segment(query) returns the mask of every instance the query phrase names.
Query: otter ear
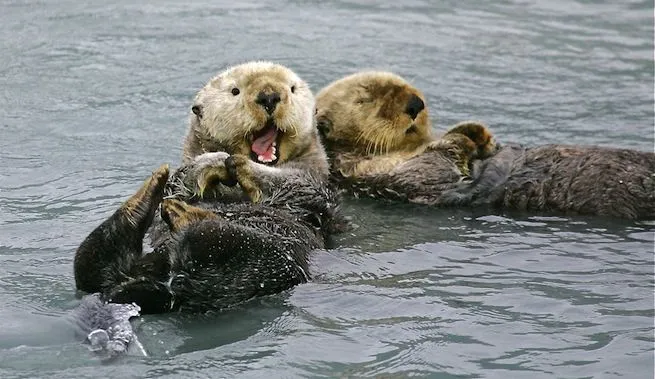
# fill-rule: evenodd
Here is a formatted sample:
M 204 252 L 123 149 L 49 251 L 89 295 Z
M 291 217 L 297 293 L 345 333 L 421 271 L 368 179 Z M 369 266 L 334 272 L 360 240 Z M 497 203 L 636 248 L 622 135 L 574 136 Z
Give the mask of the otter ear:
M 316 122 L 319 133 L 325 137 L 327 137 L 331 131 L 332 126 L 332 122 L 324 115 L 321 115 L 317 117 L 317 122 Z
M 195 104 L 197 105 L 193 105 L 191 109 L 194 114 L 200 119 L 202 118 L 202 107 L 203 106 Z

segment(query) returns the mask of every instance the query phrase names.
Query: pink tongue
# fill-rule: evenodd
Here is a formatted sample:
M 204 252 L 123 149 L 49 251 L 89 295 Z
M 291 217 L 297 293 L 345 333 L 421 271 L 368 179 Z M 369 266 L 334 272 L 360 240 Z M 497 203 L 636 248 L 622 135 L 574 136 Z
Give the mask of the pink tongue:
M 268 159 L 272 158 L 273 153 L 272 150 L 272 146 L 276 139 L 277 135 L 277 128 L 271 126 L 265 133 L 254 140 L 251 147 L 252 151 L 258 155 Z

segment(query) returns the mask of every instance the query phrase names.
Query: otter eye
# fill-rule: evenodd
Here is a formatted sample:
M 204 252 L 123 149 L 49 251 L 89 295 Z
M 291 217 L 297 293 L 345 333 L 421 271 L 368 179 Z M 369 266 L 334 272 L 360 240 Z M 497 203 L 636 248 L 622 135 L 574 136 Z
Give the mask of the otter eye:
M 240 94 L 240 90 L 238 88 L 234 87 L 233 89 L 232 87 L 231 93 L 235 96 L 239 95 Z
M 296 86 L 294 85 L 292 85 L 291 88 L 291 92 L 294 93 L 295 93 Z

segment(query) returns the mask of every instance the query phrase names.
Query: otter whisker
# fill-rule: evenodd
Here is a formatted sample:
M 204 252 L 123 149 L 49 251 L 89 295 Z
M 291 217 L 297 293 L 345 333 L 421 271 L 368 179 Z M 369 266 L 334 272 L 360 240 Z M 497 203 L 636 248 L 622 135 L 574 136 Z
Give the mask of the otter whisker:
M 293 134 L 289 136 L 291 136 L 291 138 L 294 138 L 298 136 L 298 130 L 295 126 L 291 126 L 290 128 L 293 132 Z M 289 133 L 287 132 L 285 131 L 285 133 Z
M 354 146 L 355 146 L 359 145 L 361 140 L 364 138 L 364 134 L 360 133 L 356 139 L 355 140 Z
M 363 138 L 367 142 L 366 149 L 366 154 L 371 154 L 377 155 L 379 141 L 377 140 L 381 137 L 372 130 L 364 130 L 360 135 L 358 139 Z

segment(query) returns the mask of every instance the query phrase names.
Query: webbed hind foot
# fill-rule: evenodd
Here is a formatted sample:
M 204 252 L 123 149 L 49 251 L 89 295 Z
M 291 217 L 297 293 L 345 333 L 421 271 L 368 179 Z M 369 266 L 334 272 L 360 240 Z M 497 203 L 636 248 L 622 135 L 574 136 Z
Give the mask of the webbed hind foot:
M 119 211 L 122 215 L 132 227 L 144 230 L 148 228 L 160 203 L 163 199 L 164 191 L 169 175 L 169 168 L 166 163 L 154 171 L 151 176 L 147 179 L 137 192 L 121 205 Z
M 101 292 L 112 287 L 125 279 L 125 273 L 130 271 L 132 264 L 141 257 L 143 238 L 154 217 L 163 196 L 164 188 L 168 179 L 168 165 L 162 165 L 147 179 L 137 192 L 121 205 L 119 209 L 89 234 L 77 249 L 74 261 L 74 268 L 76 287 L 80 290 L 87 292 Z
M 193 206 L 178 200 L 171 199 L 167 199 L 162 202 L 161 211 L 162 217 L 167 224 L 168 224 L 172 231 L 179 231 L 185 228 L 192 223 L 206 219 L 219 218 L 216 214 L 208 210 Z

